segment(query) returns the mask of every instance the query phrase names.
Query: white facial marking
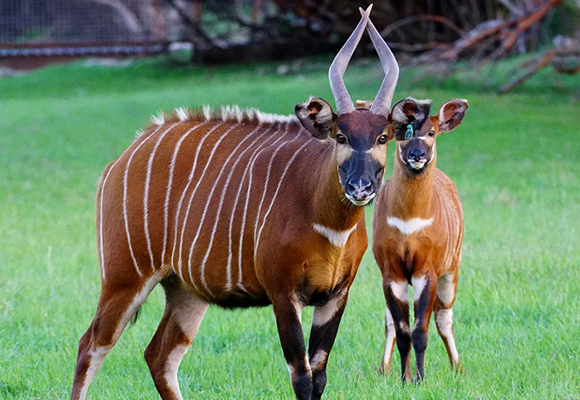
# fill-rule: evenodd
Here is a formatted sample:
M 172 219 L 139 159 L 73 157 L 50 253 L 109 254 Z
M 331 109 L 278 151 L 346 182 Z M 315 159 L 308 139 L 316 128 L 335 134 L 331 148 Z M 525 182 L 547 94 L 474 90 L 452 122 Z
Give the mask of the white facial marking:
M 364 206 L 370 202 L 376 195 L 376 193 L 373 193 L 364 200 L 357 200 L 347 193 L 345 193 L 345 195 L 349 201 L 358 206 Z
M 436 143 L 434 143 L 433 146 L 431 154 L 431 159 L 430 157 L 429 163 L 431 163 L 436 153 Z
M 416 170 L 419 170 L 423 168 L 426 163 L 426 160 L 422 160 L 417 162 L 415 161 L 409 161 L 409 165 Z
M 453 313 L 452 309 L 442 309 L 437 312 L 436 317 L 436 322 L 440 332 L 447 340 L 448 345 L 451 353 L 452 359 L 454 364 L 458 364 L 459 360 L 459 356 L 456 345 L 453 333 Z
M 398 150 L 398 153 L 399 157 L 403 164 L 407 164 L 406 163 L 404 159 L 402 154 L 403 152 L 402 153 L 402 148 L 400 144 L 398 142 L 397 146 Z
M 443 274 L 438 280 L 437 292 L 437 296 L 442 303 L 447 306 L 451 306 L 455 297 L 455 286 L 453 282 L 453 274 Z
M 339 165 L 343 164 L 346 161 L 351 158 L 353 152 L 353 148 L 349 145 L 344 144 L 346 145 L 337 145 L 336 148 L 336 156 L 337 164 Z
M 426 285 L 427 281 L 427 280 L 425 276 L 420 276 L 422 277 L 412 277 L 411 283 L 413 287 L 414 291 L 414 300 L 415 302 L 419 300 L 420 296 Z
M 356 229 L 356 225 L 349 229 L 344 231 L 338 231 L 316 223 L 313 226 L 315 231 L 328 239 L 330 243 L 337 247 L 344 247 L 346 244 L 352 232 Z
M 418 232 L 429 226 L 433 223 L 434 219 L 433 217 L 429 219 L 414 218 L 409 220 L 402 220 L 398 218 L 394 217 L 388 217 L 387 220 L 388 225 L 392 226 L 398 229 L 402 234 L 409 235 Z
M 408 292 L 408 283 L 405 281 L 399 282 L 391 281 L 390 284 L 391 289 L 394 296 L 400 301 L 405 302 L 403 303 L 408 303 L 409 299 Z

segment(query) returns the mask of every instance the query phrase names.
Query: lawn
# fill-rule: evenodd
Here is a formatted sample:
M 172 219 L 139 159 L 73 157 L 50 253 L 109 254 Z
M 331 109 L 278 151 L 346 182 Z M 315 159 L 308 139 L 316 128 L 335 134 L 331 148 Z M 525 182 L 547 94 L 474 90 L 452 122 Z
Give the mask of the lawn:
M 420 72 L 404 70 L 396 97 L 433 98 L 435 106 L 452 97 L 468 98 L 470 108 L 461 128 L 438 139 L 439 165 L 456 183 L 465 209 L 465 241 L 455 313 L 457 343 L 466 372 L 458 376 L 450 372 L 444 347 L 432 323 L 426 359 L 426 380 L 421 386 L 399 384 L 398 354 L 394 355 L 395 374 L 385 378 L 376 372 L 382 352 L 384 303 L 380 274 L 369 250 L 360 268 L 330 361 L 326 399 L 580 399 L 580 135 L 580 104 L 572 98 L 579 85 L 578 78 L 554 78 L 546 70 L 513 94 L 498 97 L 487 87 L 497 85 L 497 74 L 507 75 L 507 65 L 486 74 L 488 81 L 456 76 L 439 87 L 431 80 L 415 81 Z M 78 341 L 94 315 L 100 284 L 95 240 L 94 202 L 96 183 L 104 167 L 129 145 L 150 114 L 182 105 L 237 104 L 285 114 L 292 113 L 295 104 L 314 94 L 331 100 L 325 69 L 314 68 L 302 73 L 281 76 L 275 73 L 277 64 L 212 69 L 168 67 L 166 61 L 152 60 L 123 68 L 87 67 L 82 63 L 53 67 L 23 76 L 0 79 L 0 399 L 67 399 L 72 383 Z M 212 307 L 207 314 L 194 345 L 182 363 L 179 375 L 184 396 L 193 399 L 291 399 L 292 391 L 270 308 L 230 312 Z M 136 325 L 127 330 L 106 360 L 89 391 L 89 399 L 151 399 L 157 396 L 142 354 L 156 328 L 165 303 L 159 287 L 150 296 Z M 382 76 L 375 62 L 358 62 L 347 74 L 347 83 L 354 98 L 373 98 Z M 305 310 L 305 325 L 311 321 L 312 309 Z M 366 210 L 370 227 L 372 209 Z M 328 60 L 315 60 L 324 66 Z

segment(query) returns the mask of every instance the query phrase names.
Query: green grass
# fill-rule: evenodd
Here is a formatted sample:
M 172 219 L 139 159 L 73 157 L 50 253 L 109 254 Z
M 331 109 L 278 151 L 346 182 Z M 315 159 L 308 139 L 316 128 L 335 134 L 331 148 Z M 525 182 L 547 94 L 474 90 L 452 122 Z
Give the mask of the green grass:
M 580 361 L 580 144 L 578 128 L 580 105 L 572 99 L 579 83 L 567 78 L 554 83 L 548 70 L 512 94 L 497 98 L 484 83 L 453 78 L 439 88 L 427 80 L 414 84 L 409 71 L 404 70 L 396 97 L 432 97 L 436 106 L 451 97 L 469 98 L 470 109 L 461 128 L 438 139 L 439 165 L 456 183 L 464 204 L 466 234 L 455 315 L 457 343 L 467 372 L 459 377 L 450 372 L 444 348 L 432 325 L 426 360 L 427 379 L 421 386 L 401 385 L 398 380 L 398 355 L 393 356 L 396 374 L 386 378 L 376 373 L 382 351 L 384 303 L 379 272 L 369 251 L 357 275 L 329 366 L 328 399 L 580 399 Z M 133 141 L 135 130 L 143 126 L 151 113 L 181 105 L 233 103 L 286 114 L 311 94 L 331 99 L 325 70 L 280 77 L 273 73 L 275 65 L 228 67 L 211 70 L 183 68 L 166 69 L 163 62 L 149 61 L 120 69 L 75 65 L 53 67 L 24 76 L 0 81 L 0 399 L 67 399 L 72 382 L 78 341 L 92 319 L 100 290 L 94 226 L 94 194 L 101 170 Z M 230 312 L 213 308 L 207 314 L 194 345 L 182 363 L 179 376 L 186 399 L 289 399 L 292 392 L 270 308 Z M 142 355 L 160 320 L 164 301 L 159 287 L 150 297 L 136 326 L 126 331 L 99 371 L 88 395 L 93 399 L 156 399 L 156 392 Z M 375 65 L 360 63 L 348 71 L 347 83 L 354 98 L 373 98 L 381 76 Z M 305 322 L 311 321 L 311 310 L 306 311 Z

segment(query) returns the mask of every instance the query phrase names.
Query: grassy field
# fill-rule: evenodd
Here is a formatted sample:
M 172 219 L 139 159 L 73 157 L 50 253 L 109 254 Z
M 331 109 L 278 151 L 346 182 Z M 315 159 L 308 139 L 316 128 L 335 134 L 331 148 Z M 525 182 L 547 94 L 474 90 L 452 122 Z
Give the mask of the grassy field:
M 450 373 L 444 348 L 432 325 L 426 360 L 426 381 L 420 387 L 398 383 L 398 355 L 393 356 L 396 374 L 385 378 L 376 372 L 382 351 L 384 303 L 378 269 L 368 251 L 352 289 L 350 299 L 330 361 L 326 399 L 580 399 L 580 359 L 580 104 L 572 98 L 579 83 L 572 78 L 552 78 L 548 72 L 538 75 L 516 93 L 497 98 L 488 88 L 505 69 L 488 73 L 489 82 L 455 78 L 438 88 L 430 81 L 412 82 L 421 73 L 405 71 L 396 96 L 433 97 L 435 106 L 452 97 L 467 98 L 471 107 L 461 128 L 438 139 L 439 167 L 455 180 L 464 204 L 466 234 L 455 315 L 457 344 L 466 370 L 461 376 Z M 82 63 L 45 69 L 25 76 L 0 80 L 0 399 L 67 399 L 72 383 L 78 340 L 92 319 L 99 294 L 99 277 L 94 226 L 94 200 L 96 183 L 105 165 L 119 155 L 129 144 L 152 112 L 182 105 L 235 104 L 286 114 L 311 94 L 331 98 L 325 70 L 315 70 L 304 74 L 277 76 L 274 65 L 212 69 L 166 68 L 163 62 L 149 61 L 124 68 L 86 67 Z M 208 312 L 195 342 L 182 364 L 179 375 L 184 397 L 196 399 L 289 399 L 293 396 L 270 308 L 230 312 L 214 308 Z M 136 326 L 126 331 L 99 371 L 88 395 L 93 399 L 153 399 L 157 395 L 142 355 L 160 319 L 165 299 L 159 287 L 151 295 Z M 346 81 L 354 98 L 373 98 L 382 75 L 375 65 L 360 63 L 349 70 Z M 305 311 L 305 323 L 310 323 L 312 310 Z

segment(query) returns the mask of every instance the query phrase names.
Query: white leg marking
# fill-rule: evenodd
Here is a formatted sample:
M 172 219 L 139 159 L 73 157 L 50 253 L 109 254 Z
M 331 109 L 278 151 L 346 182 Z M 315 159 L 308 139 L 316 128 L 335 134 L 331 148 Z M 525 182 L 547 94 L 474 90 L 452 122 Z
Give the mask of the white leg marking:
M 132 302 L 125 311 L 122 317 L 117 326 L 114 336 L 114 341 L 116 341 L 121 335 L 127 324 L 135 314 L 140 306 L 141 306 L 155 286 L 161 281 L 161 276 L 160 272 L 157 272 L 145 282 L 142 288 L 139 292 L 134 298 Z
M 398 218 L 394 217 L 388 217 L 387 220 L 388 225 L 395 227 L 401 232 L 406 235 L 409 235 L 416 232 L 420 231 L 429 226 L 433 223 L 434 218 L 427 219 L 415 218 L 408 220 L 402 220 Z
M 143 201 L 144 223 L 144 231 L 147 243 L 147 246 L 151 261 L 152 270 L 155 270 L 155 265 L 150 236 L 149 232 L 148 221 L 149 217 L 148 212 L 148 201 L 153 161 L 158 148 L 166 135 L 178 124 L 174 124 L 168 129 L 161 134 L 154 147 L 149 158 L 147 165 L 147 169 Z M 163 264 L 163 258 L 160 262 Z
M 452 359 L 454 364 L 458 364 L 459 360 L 459 355 L 457 350 L 453 333 L 453 313 L 452 309 L 440 309 L 436 315 L 436 321 L 440 331 L 441 335 L 445 337 L 451 353 Z
M 165 263 L 165 259 L 168 236 L 168 227 L 169 207 L 169 203 L 172 186 L 173 182 L 174 172 L 176 161 L 180 148 L 184 140 L 195 130 L 206 123 L 200 123 L 193 127 L 180 137 L 176 144 L 175 148 L 173 152 L 169 168 L 169 172 L 168 181 L 165 200 L 164 205 L 164 240 L 162 256 L 162 263 Z
M 187 352 L 190 346 L 186 345 L 179 345 L 172 350 L 167 359 L 164 376 L 167 383 L 169 387 L 178 400 L 184 400 L 181 393 L 177 376 L 177 372 L 180 364 L 183 358 Z
M 178 203 L 175 215 L 175 222 L 174 243 L 172 255 L 172 265 L 183 281 L 183 276 L 181 266 L 181 251 L 182 241 L 180 244 L 178 265 L 175 264 L 175 260 L 178 238 L 179 217 L 184 199 L 191 183 L 196 169 L 199 156 L 202 146 L 206 139 L 210 135 L 218 128 L 224 124 L 222 123 L 218 123 L 210 129 L 208 131 L 201 139 L 198 143 L 191 170 L 188 178 L 188 182 L 183 190 Z M 197 289 L 195 283 L 191 282 L 193 286 Z M 183 241 L 183 229 L 181 239 Z M 173 155 L 176 156 L 177 152 Z M 184 223 L 185 225 L 185 218 Z
M 391 313 L 387 307 L 385 318 L 385 324 L 387 329 L 386 342 L 383 357 L 383 368 L 386 368 L 390 361 L 394 347 L 396 336 L 394 321 Z
M 340 293 L 331 299 L 323 306 L 316 306 L 314 312 L 312 325 L 316 327 L 322 326 L 329 322 L 334 316 L 339 309 L 341 302 L 344 298 L 344 294 Z
M 337 247 L 344 247 L 349 239 L 350 235 L 356 227 L 356 225 L 349 229 L 344 231 L 338 231 L 316 223 L 313 226 L 314 230 L 320 234 L 328 239 L 330 243 Z
M 246 140 L 251 138 L 255 140 L 259 140 L 269 131 L 259 125 L 243 139 L 230 154 L 228 158 L 224 163 L 209 197 L 211 198 L 214 190 L 216 187 L 222 174 L 226 169 L 226 167 L 232 157 L 237 154 L 238 156 L 231 167 L 228 168 L 229 172 L 222 190 L 217 210 L 214 224 L 207 251 L 202 262 L 205 269 L 205 265 L 209 257 L 213 244 L 223 204 L 227 190 L 236 167 L 243 156 L 252 147 L 248 146 L 238 154 L 238 149 L 243 145 Z M 231 265 L 229 261 L 226 270 L 226 290 L 231 291 Z M 261 129 L 263 133 L 256 138 L 252 136 Z M 230 250 L 229 258 L 231 258 L 231 252 Z
M 128 215 L 127 208 L 128 184 L 128 178 L 131 161 L 136 153 L 144 143 L 146 143 L 157 131 L 150 135 L 146 138 L 134 149 L 129 158 L 127 162 L 124 174 L 123 187 L 123 214 L 128 245 L 132 259 L 134 263 L 135 268 L 139 276 L 143 275 L 140 270 L 132 247 L 130 234 L 129 229 Z
M 312 371 L 316 371 L 321 367 L 322 367 L 324 362 L 326 361 L 328 357 L 328 353 L 326 351 L 322 350 L 318 350 L 310 361 L 310 367 Z
M 111 349 L 111 347 L 99 347 L 90 352 L 90 360 L 89 367 L 87 370 L 84 382 L 79 395 L 80 400 L 85 400 L 88 389 L 96 373 L 100 367 L 105 357 Z
M 261 153 L 261 149 L 267 146 L 272 146 L 279 142 L 285 135 L 278 135 L 279 128 L 271 134 L 272 138 L 278 138 L 271 143 L 265 141 L 256 147 L 248 163 L 240 180 L 240 184 L 232 210 L 230 221 L 229 253 L 232 253 L 233 236 L 232 229 L 235 216 L 235 212 L 241 193 L 246 175 L 248 174 L 249 169 L 253 167 L 254 161 L 259 155 Z M 242 281 L 242 248 L 243 234 L 246 218 L 247 207 L 244 207 L 244 212 L 242 218 L 240 240 L 238 243 L 238 281 L 237 283 L 238 287 L 243 288 Z M 250 194 L 248 189 L 246 192 L 246 205 Z M 231 259 L 228 260 L 228 266 L 231 262 Z
M 412 277 L 411 283 L 413 287 L 414 291 L 414 300 L 415 302 L 419 300 L 420 296 L 426 285 L 427 284 L 427 280 L 425 276 L 420 276 L 422 277 Z
M 188 220 L 188 217 L 196 192 L 204 178 L 207 171 L 211 163 L 212 159 L 220 144 L 228 135 L 232 131 L 240 126 L 239 122 L 238 124 L 232 126 L 216 141 L 203 170 L 191 195 L 189 201 L 184 218 L 181 241 L 183 244 L 183 239 Z M 199 238 L 207 211 L 211 202 L 211 197 L 208 197 L 205 204 L 200 221 L 198 223 L 198 228 L 195 236 L 191 244 L 188 257 L 188 270 L 190 279 L 193 283 L 192 264 L 192 257 L 195 246 Z M 208 293 L 212 294 L 205 281 L 205 271 L 202 264 L 200 271 L 201 282 Z M 180 258 L 181 260 L 181 253 Z
M 447 306 L 452 305 L 455 297 L 455 286 L 453 280 L 453 274 L 443 274 L 438 280 L 437 292 L 437 296 L 442 303 Z
M 311 372 L 310 364 L 307 358 L 307 356 L 305 353 L 304 358 L 304 363 L 306 367 L 306 374 L 310 376 Z M 293 379 L 294 378 L 296 374 L 294 366 L 290 365 L 292 364 L 287 364 L 288 369 L 291 379 Z
M 306 147 L 315 139 L 312 138 L 307 141 L 296 151 L 292 157 L 288 162 L 281 176 L 279 181 L 275 192 L 269 207 L 263 219 L 262 225 L 261 225 L 255 245 L 254 250 L 254 257 L 256 256 L 259 246 L 260 239 L 262 231 L 267 221 L 268 216 L 272 209 L 278 194 L 283 182 L 284 178 L 289 170 L 290 167 L 295 159 L 303 150 Z
M 208 304 L 184 291 L 178 298 L 173 297 L 171 301 L 172 311 L 172 315 L 184 334 L 188 337 L 190 341 L 193 341 L 198 331 L 208 306 Z M 187 352 L 191 344 L 187 345 L 180 345 L 173 349 L 166 360 L 164 376 L 170 388 L 174 393 L 178 399 L 182 399 L 177 376 L 179 366 L 184 356 Z
M 408 288 L 408 283 L 405 281 L 399 282 L 391 281 L 390 284 L 391 290 L 394 296 L 399 300 L 405 303 L 409 303 Z

